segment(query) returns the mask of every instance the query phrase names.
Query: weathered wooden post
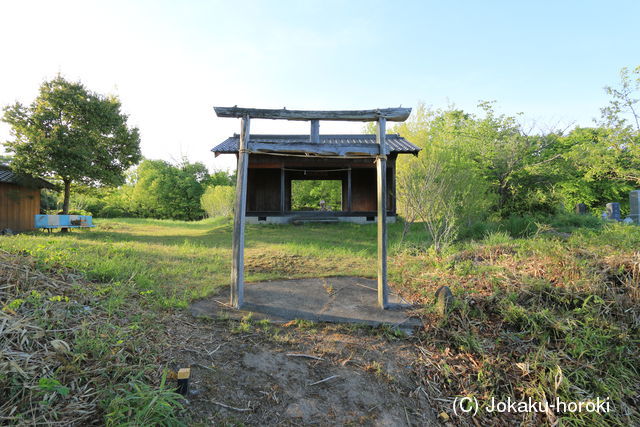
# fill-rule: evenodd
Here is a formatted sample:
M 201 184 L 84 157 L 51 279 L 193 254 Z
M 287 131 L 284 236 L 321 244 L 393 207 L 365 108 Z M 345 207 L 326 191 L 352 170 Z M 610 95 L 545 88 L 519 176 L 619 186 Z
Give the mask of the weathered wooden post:
M 235 202 L 234 222 L 232 252 L 231 289 L 231 305 L 238 309 L 242 307 L 244 299 L 244 253 L 246 198 L 247 188 L 248 156 L 248 145 L 250 134 L 250 118 L 248 114 L 242 117 L 238 156 L 237 179 Z
M 376 160 L 377 164 L 377 194 L 378 212 L 377 216 L 378 230 L 378 264 L 377 268 L 378 284 L 378 304 L 381 308 L 386 309 L 388 305 L 387 263 L 387 181 L 386 134 L 386 119 L 379 116 L 377 124 L 377 142 L 379 146 L 379 153 Z
M 347 172 L 347 195 L 346 200 L 347 198 L 347 211 L 350 212 L 352 211 L 352 170 L 350 166 Z
M 285 197 L 286 187 L 285 170 L 284 165 L 283 165 L 280 170 L 280 212 L 283 216 L 286 210 L 286 199 Z
M 629 196 L 630 204 L 630 216 L 632 220 L 633 220 L 635 224 L 640 224 L 640 190 L 635 190 L 630 192 Z
M 319 120 L 311 120 L 310 123 L 311 123 L 310 130 L 310 142 L 313 143 L 320 143 L 319 128 Z

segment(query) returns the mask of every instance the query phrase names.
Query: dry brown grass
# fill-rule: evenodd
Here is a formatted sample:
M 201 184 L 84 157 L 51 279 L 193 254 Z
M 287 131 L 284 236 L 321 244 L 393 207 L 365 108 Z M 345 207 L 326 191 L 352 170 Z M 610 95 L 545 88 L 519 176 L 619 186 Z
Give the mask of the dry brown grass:
M 49 424 L 54 423 L 90 423 L 95 420 L 98 406 L 98 395 L 95 384 L 84 380 L 87 375 L 99 377 L 104 371 L 99 365 L 84 364 L 82 376 L 68 368 L 71 361 L 69 338 L 82 327 L 82 323 L 96 321 L 95 314 L 84 310 L 90 302 L 87 297 L 81 297 L 75 288 L 82 283 L 79 276 L 68 272 L 53 273 L 46 275 L 38 271 L 30 260 L 0 252 L 0 301 L 2 305 L 0 313 L 0 390 L 3 395 L 0 401 L 0 415 L 3 423 Z
M 440 285 L 452 286 L 457 302 L 445 319 L 432 310 L 424 313 L 425 328 L 417 347 L 421 354 L 417 373 L 427 394 L 435 398 L 430 402 L 443 417 L 458 425 L 555 425 L 560 422 L 581 425 L 628 425 L 640 421 L 638 394 L 640 356 L 638 352 L 640 319 L 640 254 L 626 249 L 614 250 L 601 246 L 573 246 L 565 240 L 556 241 L 544 237 L 526 241 L 515 241 L 509 244 L 476 244 L 449 257 L 438 255 L 417 255 L 414 259 L 404 258 L 400 277 L 407 294 L 429 306 L 433 300 L 433 291 Z M 608 397 L 615 401 L 616 409 L 612 414 L 563 414 L 559 413 L 497 414 L 478 413 L 476 417 L 453 415 L 452 408 L 454 396 L 474 396 L 482 405 L 492 398 L 541 401 L 559 398 L 566 402 Z M 421 271 L 414 268 L 414 263 L 425 267 Z
M 143 367 L 145 352 L 151 355 L 150 348 L 156 344 L 151 340 L 137 339 L 133 337 L 126 341 L 120 338 L 131 333 L 120 317 L 114 317 L 103 305 L 105 288 L 86 281 L 79 274 L 66 270 L 39 271 L 33 258 L 0 252 L 0 424 L 56 425 L 78 425 L 103 424 L 109 398 L 126 393 L 134 376 L 143 378 L 154 370 Z M 139 315 L 140 310 L 135 309 L 136 304 L 131 304 L 128 313 L 131 317 Z

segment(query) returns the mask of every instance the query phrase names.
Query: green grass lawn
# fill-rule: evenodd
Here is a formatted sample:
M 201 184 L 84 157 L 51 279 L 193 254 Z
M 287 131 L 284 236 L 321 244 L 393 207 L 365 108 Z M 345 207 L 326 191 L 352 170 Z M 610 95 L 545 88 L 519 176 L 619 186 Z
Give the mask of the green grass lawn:
M 0 240 L 0 248 L 12 252 L 19 252 L 32 255 L 47 268 L 71 268 L 84 272 L 90 281 L 126 283 L 139 292 L 154 291 L 153 300 L 162 306 L 185 307 L 192 299 L 207 296 L 230 283 L 232 221 L 225 219 L 217 219 L 195 222 L 143 219 L 95 220 L 96 228 L 89 230 L 74 230 L 67 234 L 38 231 Z M 246 242 L 245 259 L 247 282 L 270 279 L 343 275 L 376 276 L 376 225 L 330 224 L 310 224 L 304 226 L 248 225 L 246 229 Z M 395 241 L 400 233 L 400 225 L 393 225 L 390 232 L 390 241 Z
M 492 232 L 479 239 L 460 241 L 441 254 L 425 248 L 426 237 L 418 225 L 400 245 L 401 224 L 391 225 L 389 232 L 389 274 L 391 285 L 424 306 L 425 329 L 412 341 L 430 360 L 414 368 L 432 397 L 472 396 L 485 403 L 494 397 L 541 400 L 556 396 L 567 402 L 609 396 L 618 409 L 611 414 L 540 414 L 525 418 L 500 418 L 501 422 L 563 423 L 580 425 L 631 424 L 640 422 L 640 372 L 640 227 L 613 224 L 595 228 L 581 228 L 571 225 L 572 235 L 541 233 L 525 238 L 513 238 L 506 232 Z M 37 232 L 0 238 L 0 250 L 30 256 L 42 271 L 78 271 L 95 284 L 92 291 L 108 319 L 105 328 L 112 331 L 126 330 L 143 345 L 154 332 L 154 318 L 186 307 L 191 300 L 209 295 L 228 285 L 230 275 L 232 223 L 226 218 L 193 222 L 135 219 L 97 220 L 95 230 L 76 230 L 68 234 Z M 245 279 L 249 280 L 346 275 L 376 277 L 376 225 L 332 224 L 309 224 L 302 226 L 246 226 Z M 445 317 L 433 309 L 434 291 L 442 284 L 451 287 L 456 301 Z M 94 338 L 85 353 L 96 353 L 102 342 Z M 435 410 L 448 412 L 451 406 L 434 399 Z M 111 347 L 121 345 L 116 333 L 98 332 L 115 340 Z M 140 310 L 135 320 L 127 310 L 133 304 Z M 16 310 L 27 309 L 30 303 L 12 303 Z M 25 302 L 29 300 L 28 288 L 22 290 Z

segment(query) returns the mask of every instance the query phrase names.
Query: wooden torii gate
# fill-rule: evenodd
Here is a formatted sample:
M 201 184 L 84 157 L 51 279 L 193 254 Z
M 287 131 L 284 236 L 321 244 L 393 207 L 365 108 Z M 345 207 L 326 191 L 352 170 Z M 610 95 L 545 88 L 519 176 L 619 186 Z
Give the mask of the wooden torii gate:
M 241 118 L 241 129 L 239 142 L 232 253 L 231 290 L 231 304 L 236 308 L 241 308 L 244 301 L 244 256 L 247 179 L 249 154 L 252 150 L 250 139 L 250 119 L 267 119 L 301 121 L 311 121 L 310 143 L 320 144 L 319 131 L 319 120 L 342 121 L 377 122 L 377 139 L 378 149 L 371 153 L 376 160 L 377 178 L 377 203 L 378 251 L 377 274 L 378 306 L 383 309 L 388 308 L 387 259 L 387 212 L 386 208 L 387 192 L 387 156 L 388 152 L 385 141 L 387 121 L 404 122 L 409 116 L 412 108 L 393 108 L 369 110 L 316 111 L 300 110 L 243 108 L 236 107 L 213 107 L 218 117 L 233 118 Z

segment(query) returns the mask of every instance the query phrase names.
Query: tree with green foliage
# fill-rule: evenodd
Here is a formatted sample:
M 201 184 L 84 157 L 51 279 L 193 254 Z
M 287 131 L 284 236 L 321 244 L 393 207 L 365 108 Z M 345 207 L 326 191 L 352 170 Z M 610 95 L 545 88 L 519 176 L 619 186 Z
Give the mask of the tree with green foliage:
M 460 188 L 456 191 L 469 197 L 457 212 L 462 225 L 468 225 L 492 212 L 504 217 L 517 213 L 536 211 L 552 212 L 557 204 L 553 189 L 560 177 L 555 169 L 561 161 L 558 139 L 555 134 L 541 135 L 529 135 L 522 128 L 516 117 L 496 114 L 493 103 L 484 102 L 479 105 L 483 115 L 475 115 L 453 108 L 442 110 L 429 110 L 422 104 L 407 122 L 395 126 L 393 130 L 423 148 L 418 158 L 399 157 L 398 172 L 400 177 L 416 163 L 441 162 L 441 173 L 449 179 L 454 180 Z M 405 201 L 399 200 L 401 210 Z
M 589 207 L 602 207 L 610 201 L 625 201 L 628 197 L 628 192 L 634 189 L 633 170 L 628 170 L 630 165 L 634 164 L 638 165 L 638 158 L 634 159 L 634 151 L 616 144 L 612 129 L 601 127 L 597 128 L 576 128 L 566 135 L 559 138 L 560 146 L 559 151 L 562 157 L 562 171 L 561 178 L 556 186 L 557 194 L 566 206 L 573 206 L 578 203 L 584 203 Z M 553 172 L 547 169 L 548 174 Z
M 562 158 L 561 164 L 561 177 L 555 188 L 561 200 L 569 207 L 581 202 L 590 207 L 603 207 L 609 201 L 620 201 L 625 205 L 628 199 L 628 192 L 640 186 L 640 118 L 638 106 L 640 99 L 640 66 L 631 71 L 624 67 L 620 73 L 620 81 L 617 87 L 606 86 L 605 91 L 610 97 L 609 104 L 601 110 L 601 116 L 598 127 L 577 127 L 566 135 L 558 135 L 556 150 Z M 554 172 L 550 167 L 544 171 L 548 175 Z
M 638 105 L 640 102 L 640 66 L 636 66 L 631 72 L 628 67 L 623 67 L 620 71 L 620 82 L 619 87 L 605 86 L 605 92 L 610 96 L 609 105 L 601 109 L 601 124 L 608 128 L 626 132 L 631 134 L 640 132 L 640 109 Z M 637 142 L 636 138 L 632 141 L 627 142 Z
M 236 182 L 236 177 L 235 172 L 230 172 L 222 170 L 217 170 L 210 174 L 206 182 L 203 182 L 203 185 L 210 186 L 234 186 Z
M 340 211 L 342 208 L 342 188 L 341 181 L 333 180 L 293 180 L 291 190 L 291 207 L 293 211 L 308 210 L 319 210 L 323 209 L 331 211 Z
M 448 179 L 453 180 L 455 185 L 459 187 L 455 192 L 468 195 L 464 210 L 457 213 L 463 222 L 468 222 L 478 217 L 482 217 L 488 209 L 496 200 L 491 191 L 491 184 L 479 158 L 479 144 L 477 136 L 473 134 L 476 123 L 472 116 L 462 111 L 451 108 L 446 110 L 432 110 L 420 105 L 409 120 L 394 127 L 393 130 L 421 148 L 421 152 L 417 158 L 412 156 L 400 156 L 397 161 L 398 175 L 400 177 L 421 165 L 427 165 L 425 170 L 431 170 L 427 163 L 438 163 L 436 170 Z M 405 201 L 401 197 L 398 201 L 401 211 Z
M 605 91 L 610 97 L 609 105 L 601 109 L 601 127 L 608 129 L 607 142 L 608 157 L 616 158 L 610 172 L 612 179 L 628 181 L 636 186 L 640 185 L 640 65 L 631 71 L 626 66 L 620 70 L 620 81 L 617 87 L 606 86 Z
M 69 210 L 70 193 L 72 182 L 93 186 L 117 186 L 124 182 L 124 171 L 141 159 L 139 129 L 127 125 L 128 116 L 121 111 L 121 103 L 117 97 L 100 95 L 89 90 L 80 82 L 70 82 L 60 76 L 41 84 L 38 97 L 27 107 L 18 102 L 4 108 L 3 120 L 11 126 L 13 140 L 5 142 L 6 149 L 13 155 L 11 167 L 16 171 L 60 180 L 64 188 L 64 198 L 62 211 L 65 215 Z
M 201 204 L 202 208 L 206 213 L 208 217 L 230 216 L 233 214 L 235 195 L 235 187 L 227 185 L 215 185 L 207 187 L 201 198 Z
M 199 203 L 204 192 L 204 185 L 209 179 L 208 171 L 202 163 L 189 163 L 185 161 L 176 166 L 161 160 L 144 160 L 136 169 L 133 188 L 131 195 L 131 209 L 137 212 L 137 216 L 186 220 L 193 220 L 200 219 L 205 215 Z
M 451 108 L 447 110 L 432 110 L 420 105 L 409 120 L 394 127 L 393 131 L 402 135 L 422 149 L 418 157 L 400 156 L 397 161 L 397 175 L 398 209 L 405 222 L 404 235 L 408 232 L 413 222 L 420 221 L 425 228 L 435 249 L 440 250 L 451 242 L 459 232 L 460 227 L 468 225 L 487 216 L 490 207 L 496 202 L 490 182 L 478 159 L 479 155 L 477 140 L 472 133 L 476 124 L 474 118 L 462 111 Z
M 502 114 L 496 114 L 493 102 L 482 102 L 479 106 L 483 113 L 482 117 L 471 116 L 469 128 L 464 130 L 466 136 L 472 140 L 475 161 L 485 177 L 492 185 L 497 197 L 497 204 L 496 209 L 499 213 L 512 212 L 515 200 L 519 198 L 517 179 L 523 172 L 536 159 L 531 155 L 540 148 L 535 144 L 538 140 L 534 138 L 529 138 L 524 132 L 516 117 Z
M 125 172 L 126 183 L 116 188 L 101 187 L 97 188 L 79 185 L 74 186 L 74 196 L 70 209 L 81 212 L 89 212 L 98 217 L 131 217 L 177 219 L 193 220 L 201 218 L 211 205 L 203 203 L 199 210 L 199 198 L 204 199 L 204 190 L 213 186 L 209 183 L 223 183 L 214 187 L 231 188 L 231 174 L 222 170 L 210 174 L 202 163 L 190 163 L 184 159 L 177 165 L 158 160 L 145 160 L 140 165 Z

